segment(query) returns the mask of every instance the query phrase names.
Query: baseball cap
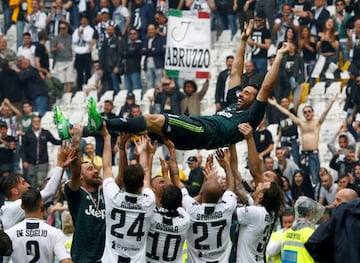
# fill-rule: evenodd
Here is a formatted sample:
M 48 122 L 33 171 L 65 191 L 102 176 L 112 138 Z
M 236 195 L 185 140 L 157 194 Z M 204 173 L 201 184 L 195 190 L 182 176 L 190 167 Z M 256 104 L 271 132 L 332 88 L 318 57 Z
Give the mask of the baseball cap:
M 101 14 L 104 13 L 109 13 L 109 9 L 107 8 L 102 8 L 99 13 Z
M 276 56 L 276 54 L 272 52 L 273 53 L 269 53 L 267 57 L 268 59 L 273 58 L 277 57 Z
M 258 18 L 266 19 L 266 15 L 264 11 L 260 10 L 259 9 L 256 13 L 255 17 L 260 17 Z
M 190 163 L 197 162 L 197 158 L 194 156 L 190 156 L 189 158 L 188 156 L 187 163 Z
M 126 99 L 135 99 L 135 95 L 133 93 L 129 92 L 126 97 Z
M 6 127 L 7 129 L 7 123 L 3 121 L 0 121 L 0 129 L 2 127 Z

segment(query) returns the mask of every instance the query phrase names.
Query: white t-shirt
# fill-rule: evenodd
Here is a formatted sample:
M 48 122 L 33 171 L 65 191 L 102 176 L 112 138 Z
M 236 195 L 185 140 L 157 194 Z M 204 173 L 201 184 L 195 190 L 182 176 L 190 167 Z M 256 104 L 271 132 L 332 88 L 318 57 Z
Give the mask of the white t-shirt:
M 22 46 L 19 47 L 17 51 L 17 56 L 23 56 L 28 59 L 30 60 L 30 62 L 31 66 L 35 67 L 35 47 L 36 49 L 35 45 L 31 45 L 29 48 Z
M 213 2 L 213 0 L 193 0 L 193 1 L 190 7 L 190 10 L 199 10 L 204 11 L 210 13 L 211 13 L 211 10 L 208 4 L 208 2 Z
M 237 201 L 234 193 L 230 191 L 226 191 L 218 203 L 214 204 L 204 203 L 200 204 L 188 194 L 187 190 L 183 187 L 182 191 L 183 195 L 183 207 L 190 216 L 191 222 L 187 237 L 188 245 L 187 251 L 188 255 L 188 263 L 194 263 L 216 261 L 219 263 L 228 262 L 231 249 L 230 234 L 230 230 L 232 219 L 232 215 L 235 209 Z
M 105 202 L 106 220 L 106 234 L 105 247 L 102 259 L 102 262 L 134 262 L 139 263 L 146 262 L 146 241 L 152 215 L 155 208 L 155 196 L 151 189 L 144 187 L 142 194 L 138 195 L 129 193 L 122 191 L 112 178 L 106 178 L 103 183 L 103 190 Z
M 179 207 L 177 210 L 179 214 L 178 216 L 171 217 L 162 213 L 160 213 L 165 211 L 161 208 L 157 208 L 151 220 L 151 224 L 149 233 L 147 239 L 147 248 L 146 250 L 147 262 L 155 263 L 158 262 L 164 263 L 168 262 L 181 263 L 182 259 L 181 254 L 182 254 L 182 250 L 188 229 L 190 225 L 190 218 L 183 208 Z
M 237 246 L 237 256 L 236 262 L 241 263 L 264 262 L 264 252 L 271 234 L 271 227 L 274 221 L 264 207 L 260 206 L 247 206 L 245 207 L 241 207 L 236 209 L 238 222 L 240 224 L 239 235 Z
M 66 251 L 65 244 L 65 237 L 61 230 L 51 226 L 36 218 L 27 218 L 11 228 L 5 231 L 9 236 L 12 241 L 13 247 L 13 252 L 10 257 L 13 263 L 33 262 L 44 263 L 54 262 L 54 255 L 59 261 L 70 258 L 70 254 Z

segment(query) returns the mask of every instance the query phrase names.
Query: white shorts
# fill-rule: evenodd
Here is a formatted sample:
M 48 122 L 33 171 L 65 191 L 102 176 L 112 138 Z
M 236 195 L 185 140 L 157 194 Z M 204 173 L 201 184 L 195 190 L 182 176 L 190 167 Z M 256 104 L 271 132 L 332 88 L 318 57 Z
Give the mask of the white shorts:
M 55 63 L 54 72 L 54 76 L 58 78 L 61 82 L 62 83 L 70 83 L 74 82 L 75 79 L 74 74 L 74 66 L 73 61 L 68 61 L 70 62 L 57 62 Z

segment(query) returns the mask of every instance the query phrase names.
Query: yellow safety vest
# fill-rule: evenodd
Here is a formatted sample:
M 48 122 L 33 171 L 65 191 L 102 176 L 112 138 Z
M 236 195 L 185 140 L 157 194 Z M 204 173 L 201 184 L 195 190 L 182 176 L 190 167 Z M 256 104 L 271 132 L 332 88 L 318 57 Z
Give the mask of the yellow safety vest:
M 271 234 L 270 240 L 276 242 L 281 239 L 282 239 L 283 233 L 284 235 L 283 229 L 280 230 Z M 267 255 L 266 262 L 271 263 L 282 263 L 281 258 L 281 253 L 279 253 L 279 254 L 273 257 L 271 257 Z
M 306 227 L 299 230 L 294 230 L 291 228 L 286 231 L 283 236 L 282 243 L 281 258 L 282 256 L 282 263 L 314 263 L 314 259 L 310 255 L 304 246 L 306 242 L 314 232 L 314 228 Z

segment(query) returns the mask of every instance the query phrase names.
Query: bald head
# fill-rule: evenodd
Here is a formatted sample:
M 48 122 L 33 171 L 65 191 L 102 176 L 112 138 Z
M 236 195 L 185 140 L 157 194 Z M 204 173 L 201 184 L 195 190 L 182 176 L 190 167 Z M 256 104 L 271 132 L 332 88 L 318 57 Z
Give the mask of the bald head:
M 346 188 L 339 190 L 336 194 L 334 204 L 333 202 L 334 207 L 338 207 L 341 203 L 350 201 L 358 197 L 359 197 L 356 191 L 352 189 L 348 188 Z
M 208 179 L 204 184 L 202 194 L 202 201 L 206 203 L 217 203 L 223 192 L 221 187 L 219 183 L 216 179 Z

